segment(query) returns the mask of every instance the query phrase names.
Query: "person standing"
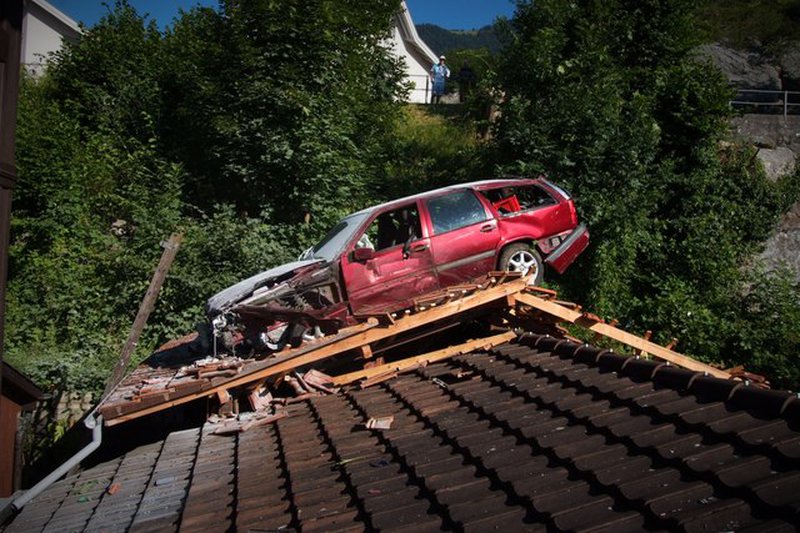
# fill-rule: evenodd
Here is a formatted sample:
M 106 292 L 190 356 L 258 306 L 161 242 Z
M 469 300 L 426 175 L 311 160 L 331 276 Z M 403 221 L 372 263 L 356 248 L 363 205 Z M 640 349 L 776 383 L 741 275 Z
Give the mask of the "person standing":
M 445 81 L 450 75 L 450 71 L 446 64 L 446 57 L 442 54 L 439 59 L 439 63 L 432 66 L 430 73 L 430 77 L 432 81 L 432 98 L 431 103 L 438 104 L 442 95 L 445 93 Z

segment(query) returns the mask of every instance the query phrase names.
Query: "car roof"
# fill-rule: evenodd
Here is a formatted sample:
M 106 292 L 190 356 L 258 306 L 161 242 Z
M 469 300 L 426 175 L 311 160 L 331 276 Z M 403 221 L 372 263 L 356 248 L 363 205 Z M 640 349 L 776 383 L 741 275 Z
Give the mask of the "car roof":
M 348 217 L 357 215 L 372 214 L 373 212 L 380 211 L 409 202 L 436 196 L 452 191 L 467 189 L 483 190 L 496 187 L 512 186 L 540 182 L 544 179 L 542 175 L 537 178 L 525 178 L 513 177 L 481 180 L 470 182 L 456 184 L 424 192 L 409 196 L 393 200 L 375 206 L 371 206 L 348 215 Z

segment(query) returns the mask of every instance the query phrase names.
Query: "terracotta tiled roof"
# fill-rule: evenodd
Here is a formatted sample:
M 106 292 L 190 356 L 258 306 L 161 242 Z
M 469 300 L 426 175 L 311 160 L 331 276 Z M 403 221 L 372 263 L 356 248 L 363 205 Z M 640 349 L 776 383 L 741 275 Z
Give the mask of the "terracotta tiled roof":
M 767 391 L 644 360 L 630 358 L 552 338 L 531 336 L 489 351 L 463 355 L 364 390 L 351 389 L 288 406 L 291 417 L 232 436 L 211 435 L 211 426 L 170 434 L 166 440 L 140 448 L 57 483 L 28 505 L 7 531 L 52 530 L 274 530 L 284 526 L 304 531 L 384 529 L 435 530 L 646 530 L 795 530 L 800 510 L 800 400 L 790 393 Z M 391 429 L 367 430 L 362 426 L 371 417 L 394 417 Z

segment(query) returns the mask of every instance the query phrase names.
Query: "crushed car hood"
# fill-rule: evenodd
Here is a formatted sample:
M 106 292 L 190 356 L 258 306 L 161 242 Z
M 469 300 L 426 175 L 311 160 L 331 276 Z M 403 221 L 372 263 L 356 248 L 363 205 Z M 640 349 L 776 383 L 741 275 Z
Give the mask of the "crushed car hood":
M 294 261 L 257 274 L 234 285 L 229 287 L 209 298 L 206 304 L 206 310 L 207 316 L 212 317 L 217 315 L 229 309 L 237 303 L 246 298 L 252 295 L 255 290 L 270 283 L 273 279 L 290 274 L 297 269 L 318 263 L 325 263 L 320 259 L 310 259 L 308 260 Z M 286 278 L 291 280 L 291 275 Z

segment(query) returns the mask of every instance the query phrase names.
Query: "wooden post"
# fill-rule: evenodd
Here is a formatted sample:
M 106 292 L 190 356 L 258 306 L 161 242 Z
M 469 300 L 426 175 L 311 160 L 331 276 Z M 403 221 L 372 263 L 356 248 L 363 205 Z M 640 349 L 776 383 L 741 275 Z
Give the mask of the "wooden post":
M 425 93 L 424 100 L 427 105 L 428 101 L 429 87 L 429 81 L 430 81 L 428 76 L 426 76 L 425 81 Z
M 20 67 L 20 56 L 23 19 L 23 0 L 3 0 L 0 4 L 0 402 L 2 402 L 2 370 L 7 269 L 7 252 L 9 243 L 12 191 L 15 186 L 17 175 L 15 160 L 15 135 Z
M 103 396 L 106 397 L 123 378 L 142 331 L 154 307 L 158 295 L 183 239 L 183 234 L 173 234 L 168 241 L 161 244 L 165 249 L 145 295 L 143 299 L 132 327 L 127 341 L 122 350 L 119 359 L 107 384 Z

